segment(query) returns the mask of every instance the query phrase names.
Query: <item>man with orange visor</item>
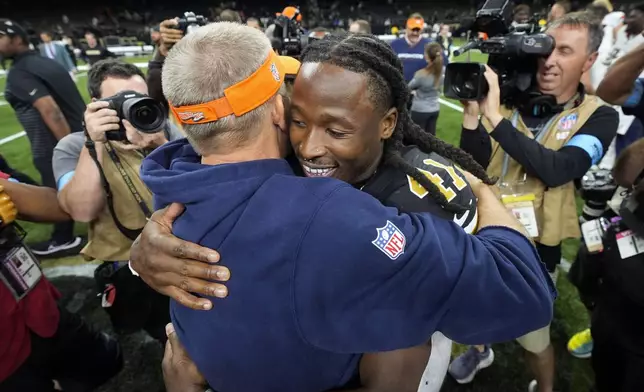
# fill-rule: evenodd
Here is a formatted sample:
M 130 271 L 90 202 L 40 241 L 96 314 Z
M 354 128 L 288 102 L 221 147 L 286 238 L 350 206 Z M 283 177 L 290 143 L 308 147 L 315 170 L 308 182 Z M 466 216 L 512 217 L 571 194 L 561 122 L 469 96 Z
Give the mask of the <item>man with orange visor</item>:
M 403 64 L 404 75 L 407 82 L 411 81 L 415 73 L 419 70 L 427 66 L 427 62 L 425 58 L 425 46 L 431 42 L 431 40 L 422 36 L 422 33 L 425 27 L 425 22 L 422 16 L 414 12 L 406 22 L 405 36 L 391 42 L 391 46 L 396 53 Z M 443 64 L 447 65 L 449 59 L 444 54 Z

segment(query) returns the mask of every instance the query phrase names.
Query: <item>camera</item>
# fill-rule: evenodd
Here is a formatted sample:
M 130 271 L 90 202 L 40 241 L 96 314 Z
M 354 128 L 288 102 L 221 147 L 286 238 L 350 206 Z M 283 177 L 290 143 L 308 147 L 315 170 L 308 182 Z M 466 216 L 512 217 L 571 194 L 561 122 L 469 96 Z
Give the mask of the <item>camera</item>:
M 554 38 L 540 32 L 540 27 L 537 21 L 531 21 L 525 24 L 512 24 L 511 0 L 488 0 L 478 12 L 471 28 L 472 32 L 487 37 L 474 39 L 455 52 L 456 57 L 472 49 L 479 49 L 482 53 L 489 54 L 488 65 L 498 74 L 502 105 L 509 107 L 520 106 L 519 102 L 525 98 L 532 99 L 540 95 L 535 89 L 538 60 L 551 54 L 555 46 Z M 465 62 L 467 63 L 450 63 L 446 70 L 444 90 L 446 97 L 461 100 L 480 100 L 486 97 L 489 87 L 484 75 L 486 67 L 482 64 Z
M 115 110 L 119 118 L 127 120 L 138 130 L 145 133 L 155 133 L 160 131 L 167 118 L 166 111 L 162 104 L 146 95 L 138 93 L 134 91 L 123 91 L 115 95 L 101 100 L 109 103 L 109 108 Z M 125 129 L 122 123 L 119 123 L 120 127 L 118 131 L 109 131 L 105 133 L 108 140 L 123 141 L 127 140 Z
M 198 28 L 207 24 L 208 20 L 201 15 L 196 15 L 192 12 L 185 12 L 183 18 L 179 18 L 178 23 L 178 29 L 182 31 L 185 35 L 189 34 L 194 31 Z
M 286 56 L 297 57 L 301 54 L 303 49 L 309 44 L 309 38 L 300 24 L 297 20 L 299 15 L 299 10 L 296 14 L 290 17 L 281 13 L 275 20 L 275 29 L 273 35 L 273 48 L 277 50 L 280 55 Z
M 605 169 L 593 168 L 586 173 L 582 178 L 580 182 L 580 195 L 584 200 L 599 203 L 606 203 L 613 197 L 618 187 L 613 178 L 611 170 Z

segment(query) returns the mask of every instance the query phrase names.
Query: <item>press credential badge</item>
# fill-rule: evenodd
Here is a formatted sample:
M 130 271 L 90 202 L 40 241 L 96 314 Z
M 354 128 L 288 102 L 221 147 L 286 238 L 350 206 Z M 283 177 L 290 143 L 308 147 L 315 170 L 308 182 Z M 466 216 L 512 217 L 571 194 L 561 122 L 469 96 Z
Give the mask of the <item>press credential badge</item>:
M 0 276 L 13 295 L 16 300 L 20 300 L 29 293 L 42 277 L 42 272 L 36 259 L 24 246 L 20 245 L 15 247 L 9 251 L 0 265 Z
M 644 239 L 640 238 L 641 237 L 635 235 L 632 230 L 627 230 L 616 234 L 616 240 L 620 254 L 622 259 L 626 259 L 644 252 Z
M 502 195 L 502 203 L 512 212 L 515 217 L 525 228 L 531 238 L 539 237 L 538 227 L 534 205 L 535 196 L 532 192 L 527 194 L 513 195 Z

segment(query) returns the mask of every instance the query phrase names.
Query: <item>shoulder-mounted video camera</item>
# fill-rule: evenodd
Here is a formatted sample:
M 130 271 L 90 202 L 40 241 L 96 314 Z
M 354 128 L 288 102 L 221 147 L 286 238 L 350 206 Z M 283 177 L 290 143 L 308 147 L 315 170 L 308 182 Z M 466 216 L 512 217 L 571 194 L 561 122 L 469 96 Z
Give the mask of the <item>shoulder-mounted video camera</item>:
M 134 128 L 144 133 L 156 133 L 162 130 L 162 127 L 167 117 L 166 111 L 162 104 L 146 95 L 138 93 L 134 91 L 123 91 L 115 95 L 100 100 L 109 102 L 109 108 L 115 110 L 119 118 L 127 120 L 131 123 Z M 125 129 L 122 123 L 119 123 L 120 127 L 118 131 L 109 131 L 105 133 L 108 140 L 122 141 L 127 140 Z
M 536 20 L 523 24 L 512 24 L 512 8 L 510 0 L 488 0 L 478 12 L 471 28 L 471 33 L 479 36 L 453 53 L 459 56 L 473 49 L 479 49 L 482 53 L 489 54 L 488 64 L 499 76 L 501 103 L 508 107 L 517 107 L 526 99 L 542 98 L 540 93 L 536 90 L 536 75 L 538 68 L 538 59 L 550 55 L 555 47 L 554 38 L 539 32 L 541 28 Z M 463 63 L 451 63 L 447 66 L 444 89 L 446 96 L 452 99 L 478 101 L 486 97 L 489 89 L 485 76 L 485 65 L 478 63 L 467 62 Z M 552 96 L 552 104 L 556 106 L 556 101 Z
M 193 12 L 185 12 L 183 17 L 179 18 L 177 28 L 182 31 L 185 35 L 189 34 L 198 28 L 207 24 L 208 22 L 207 18 L 206 18 L 201 15 L 197 15 Z
M 287 7 L 286 11 L 288 10 L 292 12 L 283 12 L 278 15 L 275 20 L 275 29 L 273 35 L 275 41 L 274 48 L 278 51 L 280 55 L 286 56 L 297 57 L 301 54 L 303 49 L 309 44 L 309 38 L 300 24 L 301 18 L 301 14 L 298 8 L 294 7 Z

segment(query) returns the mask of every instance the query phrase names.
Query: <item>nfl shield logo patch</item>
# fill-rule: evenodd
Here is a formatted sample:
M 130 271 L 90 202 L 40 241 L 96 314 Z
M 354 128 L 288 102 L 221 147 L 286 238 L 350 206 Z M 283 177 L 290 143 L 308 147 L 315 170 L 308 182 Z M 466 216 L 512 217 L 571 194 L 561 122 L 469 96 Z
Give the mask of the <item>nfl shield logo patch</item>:
M 404 249 L 406 244 L 406 239 L 404 235 L 394 224 L 389 221 L 386 224 L 383 228 L 377 228 L 377 238 L 371 242 L 391 259 L 394 260 L 404 253 Z
M 574 114 L 570 114 L 562 118 L 559 123 L 558 127 L 560 130 L 567 131 L 571 130 L 576 123 L 578 118 L 577 114 L 575 112 Z

